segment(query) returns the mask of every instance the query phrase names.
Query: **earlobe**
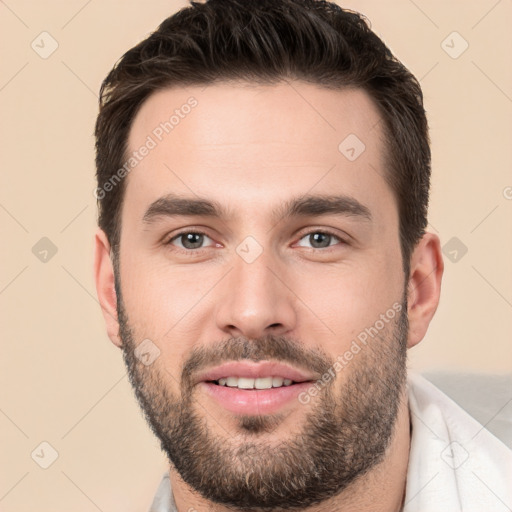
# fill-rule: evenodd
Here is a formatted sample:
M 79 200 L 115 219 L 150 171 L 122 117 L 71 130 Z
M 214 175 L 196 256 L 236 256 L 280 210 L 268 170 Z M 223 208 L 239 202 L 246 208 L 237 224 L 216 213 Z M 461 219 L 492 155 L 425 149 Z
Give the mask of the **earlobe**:
M 436 234 L 426 233 L 415 248 L 411 257 L 410 268 L 410 274 L 408 286 L 408 309 L 409 325 L 408 348 L 413 347 L 423 339 L 438 306 L 444 265 L 439 238 Z
M 108 336 L 116 346 L 121 347 L 122 342 L 119 336 L 119 326 L 117 312 L 117 300 L 115 288 L 115 282 L 112 261 L 110 255 L 110 245 L 104 230 L 98 229 L 94 242 L 94 275 L 98 299 L 100 303 L 106 324 Z

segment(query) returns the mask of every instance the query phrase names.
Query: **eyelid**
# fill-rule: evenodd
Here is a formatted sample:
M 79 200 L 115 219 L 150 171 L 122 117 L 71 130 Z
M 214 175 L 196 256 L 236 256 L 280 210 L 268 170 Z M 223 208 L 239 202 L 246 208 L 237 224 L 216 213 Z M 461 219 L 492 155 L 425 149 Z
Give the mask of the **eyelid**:
M 172 236 L 166 236 L 163 240 L 163 246 L 172 245 L 176 250 L 189 253 L 197 253 L 203 250 L 213 246 L 217 244 L 206 232 L 200 229 L 188 228 L 180 231 L 180 232 L 172 234 Z M 201 235 L 211 240 L 214 243 L 205 247 L 201 247 L 197 249 L 187 249 L 176 246 L 171 243 L 175 240 L 186 234 L 194 234 Z
M 172 250 L 189 255 L 200 254 L 211 247 L 214 247 L 219 244 L 203 230 L 189 227 L 164 238 L 163 245 L 166 246 L 172 246 Z M 349 244 L 345 238 L 350 238 L 348 235 L 344 237 L 330 229 L 324 228 L 308 228 L 308 230 L 301 233 L 294 245 L 304 238 L 315 233 L 321 233 L 335 238 L 340 242 L 337 244 L 333 244 L 326 247 L 319 248 L 311 247 L 306 249 L 315 252 L 328 252 L 339 245 L 344 245 Z M 177 246 L 171 243 L 175 240 L 186 234 L 198 234 L 210 239 L 214 243 L 207 246 L 194 249 L 188 249 Z
M 297 243 L 304 238 L 309 235 L 316 233 L 321 233 L 338 239 L 341 244 L 348 244 L 346 238 L 349 238 L 347 234 L 345 237 L 329 229 L 325 228 L 309 228 L 308 231 L 301 233 L 297 239 Z M 328 246 L 324 248 L 313 248 L 315 247 L 308 248 L 314 251 L 319 251 L 326 252 L 332 248 L 340 244 L 334 244 Z

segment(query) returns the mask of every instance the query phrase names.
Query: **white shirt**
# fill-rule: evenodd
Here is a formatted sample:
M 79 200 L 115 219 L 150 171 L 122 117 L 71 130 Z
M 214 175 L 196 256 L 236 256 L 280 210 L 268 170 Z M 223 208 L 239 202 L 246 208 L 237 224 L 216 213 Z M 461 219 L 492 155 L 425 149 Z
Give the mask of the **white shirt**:
M 512 512 L 512 451 L 501 441 L 487 430 L 477 421 L 426 379 L 418 375 L 409 375 L 409 407 L 411 415 L 412 433 L 404 512 Z
M 418 374 L 408 374 L 408 392 L 412 431 L 410 454 L 407 476 L 405 504 L 403 512 L 512 512 L 512 450 L 496 437 L 434 385 Z M 171 491 L 169 476 L 167 472 L 163 477 L 149 512 L 178 512 Z

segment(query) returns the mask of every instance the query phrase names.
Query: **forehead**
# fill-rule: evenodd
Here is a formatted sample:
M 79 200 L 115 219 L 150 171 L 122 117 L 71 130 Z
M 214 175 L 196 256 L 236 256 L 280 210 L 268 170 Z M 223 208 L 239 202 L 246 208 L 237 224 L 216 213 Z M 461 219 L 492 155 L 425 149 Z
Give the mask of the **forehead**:
M 308 192 L 329 193 L 337 192 L 362 198 L 362 202 L 393 204 L 392 194 L 385 180 L 384 153 L 381 118 L 376 106 L 367 93 L 359 89 L 331 90 L 300 82 L 291 82 L 272 85 L 260 85 L 245 83 L 217 83 L 204 87 L 172 88 L 159 91 L 148 98 L 133 121 L 128 141 L 128 158 L 140 153 L 128 173 L 124 205 L 131 205 L 130 210 L 140 209 L 167 193 L 213 197 L 230 203 L 229 207 L 243 209 L 255 204 L 268 205 L 271 210 L 289 196 Z

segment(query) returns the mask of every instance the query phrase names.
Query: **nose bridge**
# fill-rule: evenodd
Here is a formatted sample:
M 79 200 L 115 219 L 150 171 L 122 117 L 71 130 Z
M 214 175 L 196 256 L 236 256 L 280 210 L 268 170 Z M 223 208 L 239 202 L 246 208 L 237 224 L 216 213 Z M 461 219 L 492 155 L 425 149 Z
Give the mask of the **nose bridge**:
M 259 250 L 248 241 L 239 245 L 233 259 L 233 268 L 224 283 L 222 296 L 217 313 L 217 323 L 219 328 L 235 336 L 243 336 L 255 338 L 271 332 L 275 334 L 283 333 L 295 327 L 296 317 L 292 300 L 293 296 L 277 276 L 281 273 L 282 266 L 271 250 Z

